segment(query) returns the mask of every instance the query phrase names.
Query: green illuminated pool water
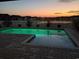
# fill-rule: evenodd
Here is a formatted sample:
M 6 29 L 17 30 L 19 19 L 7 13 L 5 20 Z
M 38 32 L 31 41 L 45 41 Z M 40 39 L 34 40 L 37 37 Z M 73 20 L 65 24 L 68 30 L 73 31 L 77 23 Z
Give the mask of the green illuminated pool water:
M 36 36 L 47 35 L 53 35 L 56 34 L 65 35 L 67 34 L 63 31 L 65 30 L 54 30 L 42 29 L 32 29 L 26 28 L 28 29 L 24 28 L 11 28 L 4 30 L 0 31 L 0 33 L 4 33 L 13 34 L 35 34 Z
M 45 46 L 49 46 L 54 47 L 52 46 L 57 47 L 69 47 L 70 48 L 75 47 L 71 40 L 64 30 L 56 30 L 42 29 L 37 29 L 23 28 L 8 28 L 10 29 L 5 29 L 0 31 L 0 33 L 14 34 L 32 34 L 37 35 L 35 36 L 37 37 L 28 44 L 35 45 Z

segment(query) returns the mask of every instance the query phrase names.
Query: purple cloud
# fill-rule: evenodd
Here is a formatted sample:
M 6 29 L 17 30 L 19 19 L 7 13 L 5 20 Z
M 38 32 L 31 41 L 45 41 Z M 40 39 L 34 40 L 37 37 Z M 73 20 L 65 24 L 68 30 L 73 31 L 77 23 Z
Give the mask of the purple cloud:
M 58 0 L 61 2 L 70 2 L 75 1 L 77 0 Z

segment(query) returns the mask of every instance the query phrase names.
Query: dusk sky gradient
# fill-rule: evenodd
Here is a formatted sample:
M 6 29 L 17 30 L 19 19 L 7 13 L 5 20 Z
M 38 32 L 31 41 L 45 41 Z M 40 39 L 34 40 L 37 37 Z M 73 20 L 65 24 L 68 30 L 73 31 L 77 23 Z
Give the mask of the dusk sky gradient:
M 79 15 L 79 0 L 72 0 L 74 1 L 70 0 L 66 1 L 68 0 L 64 1 L 66 0 L 20 0 L 18 1 L 14 1 L 4 2 L 0 2 L 0 14 L 5 14 L 6 13 L 11 15 L 15 15 L 28 16 L 35 16 L 48 17 L 63 16 L 64 16 Z

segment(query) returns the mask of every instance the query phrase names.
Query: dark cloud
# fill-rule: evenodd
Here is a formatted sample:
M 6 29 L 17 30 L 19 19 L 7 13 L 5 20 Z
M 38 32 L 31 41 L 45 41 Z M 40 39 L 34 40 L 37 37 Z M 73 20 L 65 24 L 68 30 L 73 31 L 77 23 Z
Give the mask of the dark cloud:
M 59 12 L 55 12 L 57 13 L 53 13 L 56 14 L 63 14 Z
M 0 2 L 11 1 L 17 1 L 15 0 L 0 0 Z
M 77 0 L 58 0 L 61 2 L 70 2 L 75 1 Z
M 69 11 L 66 13 L 79 13 L 79 11 Z

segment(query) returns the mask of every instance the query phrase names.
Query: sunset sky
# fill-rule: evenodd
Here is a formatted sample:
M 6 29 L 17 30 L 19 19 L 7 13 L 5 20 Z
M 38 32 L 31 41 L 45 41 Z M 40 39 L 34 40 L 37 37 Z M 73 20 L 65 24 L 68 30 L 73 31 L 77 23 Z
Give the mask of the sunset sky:
M 63 16 L 64 16 L 79 15 L 79 0 L 17 0 L 19 1 L 14 1 L 4 2 L 0 2 L 0 14 L 5 14 L 6 13 L 11 15 L 15 15 L 28 16 L 35 16 L 48 17 Z

